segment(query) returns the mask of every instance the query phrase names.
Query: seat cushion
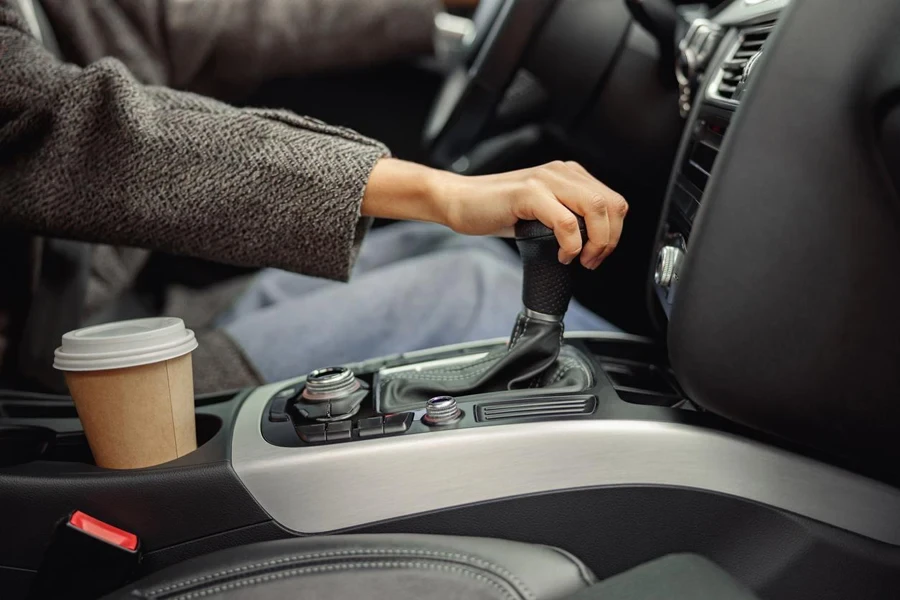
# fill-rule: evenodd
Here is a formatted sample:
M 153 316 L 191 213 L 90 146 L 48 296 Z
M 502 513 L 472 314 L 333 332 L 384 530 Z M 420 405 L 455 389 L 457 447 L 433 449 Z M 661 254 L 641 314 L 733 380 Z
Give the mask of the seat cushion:
M 122 600 L 134 598 L 184 600 L 216 598 L 266 600 L 345 600 L 359 598 L 375 600 L 463 600 L 560 600 L 592 584 L 594 576 L 580 561 L 563 551 L 551 547 L 482 538 L 411 535 L 347 535 L 291 539 L 238 547 L 191 560 L 159 572 L 108 597 Z
M 756 596 L 712 562 L 700 556 L 688 554 L 677 554 L 667 556 L 636 567 L 577 593 L 569 600 L 759 600 Z

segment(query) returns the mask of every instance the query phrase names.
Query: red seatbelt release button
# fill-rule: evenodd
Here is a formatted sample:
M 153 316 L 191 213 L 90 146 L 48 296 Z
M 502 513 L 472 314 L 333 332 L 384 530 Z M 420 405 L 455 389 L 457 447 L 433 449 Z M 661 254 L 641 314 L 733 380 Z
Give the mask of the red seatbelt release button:
M 118 528 L 97 519 L 80 511 L 76 511 L 71 516 L 68 523 L 70 526 L 106 543 L 131 551 L 135 551 L 138 546 L 138 537 L 134 534 Z

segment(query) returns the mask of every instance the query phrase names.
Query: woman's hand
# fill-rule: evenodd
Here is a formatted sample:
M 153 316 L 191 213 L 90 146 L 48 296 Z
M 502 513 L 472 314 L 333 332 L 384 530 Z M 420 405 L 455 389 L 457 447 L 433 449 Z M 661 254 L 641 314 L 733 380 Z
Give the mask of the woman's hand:
M 515 224 L 520 220 L 538 220 L 553 230 L 560 244 L 559 260 L 567 265 L 580 255 L 582 265 L 595 270 L 614 250 L 620 239 L 628 206 L 624 198 L 601 183 L 577 163 L 559 161 L 528 169 L 493 175 L 469 177 L 458 175 L 392 159 L 383 159 L 377 163 L 371 175 L 363 203 L 363 213 L 370 216 L 441 223 L 460 233 L 475 235 L 511 235 Z M 578 223 L 573 213 L 584 217 L 589 239 L 583 246 Z

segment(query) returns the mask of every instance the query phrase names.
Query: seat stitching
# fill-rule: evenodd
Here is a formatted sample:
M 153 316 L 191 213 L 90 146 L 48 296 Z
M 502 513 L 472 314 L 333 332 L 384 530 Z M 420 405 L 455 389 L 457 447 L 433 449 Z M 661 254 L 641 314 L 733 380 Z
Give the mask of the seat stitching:
M 293 569 L 276 573 L 268 574 L 248 580 L 241 580 L 178 596 L 175 600 L 188 600 L 242 587 L 248 587 L 272 581 L 295 577 L 306 574 L 327 572 L 372 569 L 423 568 L 440 571 L 444 571 L 461 574 L 492 587 L 508 600 L 517 600 L 515 596 L 496 582 L 481 574 L 463 567 L 421 562 L 390 561 L 392 562 L 376 562 L 352 563 L 332 565 L 323 565 Z
M 393 548 L 358 548 L 354 549 L 299 554 L 232 568 L 160 587 L 145 593 L 149 596 L 153 596 L 219 577 L 245 572 L 254 569 L 279 565 L 288 562 L 321 558 L 333 558 L 357 554 L 380 555 L 395 554 L 426 557 L 451 559 L 469 562 L 473 565 L 490 570 L 506 578 L 519 587 L 527 598 L 534 599 L 535 597 L 521 579 L 502 567 L 492 562 L 465 554 L 436 551 Z

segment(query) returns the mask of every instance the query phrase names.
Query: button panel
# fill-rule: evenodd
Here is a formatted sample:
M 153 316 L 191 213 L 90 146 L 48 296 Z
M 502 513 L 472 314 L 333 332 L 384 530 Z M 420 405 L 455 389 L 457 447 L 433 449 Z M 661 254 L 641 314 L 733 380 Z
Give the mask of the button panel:
M 388 415 L 384 417 L 384 435 L 392 434 L 405 433 L 410 427 L 413 421 L 414 413 L 410 412 Z
M 414 423 L 414 412 L 401 413 L 363 418 L 354 423 L 350 420 L 295 426 L 296 432 L 300 440 L 308 444 L 349 441 L 355 439 L 366 439 L 406 433 Z
M 359 437 L 362 438 L 376 437 L 384 434 L 384 425 L 383 418 L 380 416 L 361 419 L 358 422 L 358 427 Z
M 298 435 L 302 441 L 309 443 L 317 443 L 326 441 L 326 424 L 314 424 L 312 425 L 299 426 L 295 428 Z
M 334 441 L 351 440 L 352 422 L 348 420 L 336 422 L 328 423 L 326 429 L 326 441 Z
M 475 418 L 477 406 L 470 406 L 465 412 L 456 407 L 456 415 L 450 414 L 452 420 L 448 423 L 441 419 L 436 422 L 428 422 L 428 406 L 413 411 L 379 414 L 376 401 L 367 402 L 360 406 L 357 414 L 337 420 L 328 413 L 323 417 L 313 417 L 303 411 L 309 406 L 304 401 L 304 384 L 293 384 L 282 387 L 272 394 L 261 416 L 260 427 L 263 439 L 271 445 L 286 448 L 321 447 L 388 437 L 418 435 L 450 428 L 459 429 L 483 426 L 488 419 Z M 498 400 L 501 408 L 507 409 L 524 401 Z M 565 414 L 567 418 L 581 417 L 593 418 L 593 411 L 579 411 L 577 415 Z M 529 415 L 519 416 L 517 412 L 513 419 L 530 419 Z M 368 383 L 363 382 L 366 387 L 361 393 L 369 394 Z M 554 414 L 546 418 L 565 416 Z M 552 394 L 550 399 L 557 398 L 557 394 Z M 445 402 L 453 399 L 443 398 Z

